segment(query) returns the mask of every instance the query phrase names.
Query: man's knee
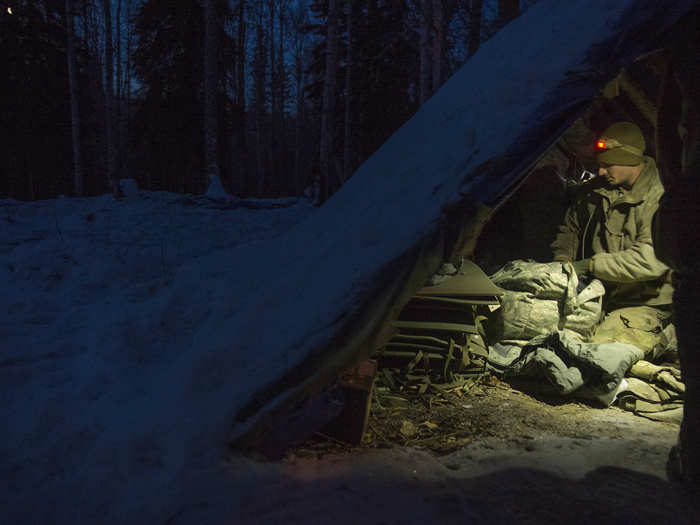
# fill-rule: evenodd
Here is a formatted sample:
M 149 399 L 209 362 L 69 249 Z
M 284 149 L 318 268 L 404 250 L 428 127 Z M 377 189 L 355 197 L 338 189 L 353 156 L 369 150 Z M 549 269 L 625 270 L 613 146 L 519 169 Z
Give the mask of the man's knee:
M 597 343 L 604 343 L 617 342 L 631 344 L 643 350 L 648 360 L 653 360 L 661 356 L 669 346 L 669 339 L 674 331 L 666 329 L 671 321 L 671 312 L 667 309 L 648 306 L 633 306 L 613 310 L 607 314 L 597 329 L 592 342 Z

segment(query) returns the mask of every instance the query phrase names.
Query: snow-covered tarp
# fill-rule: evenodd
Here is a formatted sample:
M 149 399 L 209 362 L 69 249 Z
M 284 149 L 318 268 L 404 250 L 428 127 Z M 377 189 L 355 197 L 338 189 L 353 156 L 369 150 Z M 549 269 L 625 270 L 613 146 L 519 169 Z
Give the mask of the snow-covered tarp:
M 255 485 L 255 476 L 234 476 L 224 459 L 229 441 L 263 430 L 285 432 L 268 426 L 290 401 L 320 386 L 383 337 L 383 327 L 397 304 L 411 295 L 451 250 L 443 238 L 447 211 L 462 209 L 467 231 L 471 227 L 469 210 L 498 204 L 517 184 L 529 167 L 623 66 L 659 45 L 671 26 L 694 5 L 693 1 L 552 0 L 539 2 L 493 38 L 319 210 L 302 204 L 279 209 L 207 209 L 145 194 L 116 203 L 109 198 L 54 201 L 28 204 L 2 201 L 0 280 L 4 299 L 0 308 L 0 480 L 0 521 L 4 523 L 233 523 L 243 484 Z

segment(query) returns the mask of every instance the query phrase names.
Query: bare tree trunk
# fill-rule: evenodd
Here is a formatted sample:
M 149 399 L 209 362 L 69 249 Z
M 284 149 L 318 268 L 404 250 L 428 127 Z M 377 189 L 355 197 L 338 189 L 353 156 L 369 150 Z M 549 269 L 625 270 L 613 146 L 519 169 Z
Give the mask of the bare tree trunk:
M 443 55 L 442 46 L 444 37 L 443 16 L 443 11 L 442 0 L 433 0 L 433 11 L 432 15 L 433 37 L 432 48 L 433 52 L 432 61 L 432 93 L 434 93 L 442 86 L 442 61 Z
M 468 49 L 468 57 L 473 56 L 479 48 L 481 36 L 482 9 L 483 5 L 483 0 L 471 0 Z
M 278 149 L 278 176 L 281 177 L 287 170 L 284 164 L 286 135 L 285 134 L 284 108 L 285 106 L 285 72 L 284 49 L 285 24 L 284 7 L 284 1 L 281 1 L 279 7 L 279 30 L 277 75 L 278 87 L 277 127 L 279 140 Z M 284 191 L 287 192 L 288 182 L 285 179 Z
M 271 144 L 269 151 L 273 187 L 279 192 L 282 185 L 284 146 L 284 85 L 285 81 L 284 62 L 284 33 L 285 29 L 284 0 L 269 0 L 269 36 L 270 58 L 271 124 L 270 132 Z M 277 42 L 275 42 L 275 15 L 277 19 L 279 29 Z
M 276 105 L 276 87 L 274 84 L 274 78 L 276 74 L 276 50 L 274 38 L 275 5 L 275 0 L 268 0 L 268 9 L 269 13 L 267 38 L 267 47 L 269 55 L 269 79 L 271 83 L 270 88 L 271 95 L 270 104 L 270 108 L 271 112 L 274 112 Z
M 116 164 L 116 172 L 118 178 L 122 178 L 122 160 L 123 156 L 122 135 L 122 44 L 122 25 L 121 16 L 122 0 L 117 0 L 116 23 L 116 92 L 116 99 L 115 104 L 116 108 L 115 131 L 115 137 L 117 157 Z
M 205 0 L 204 5 L 205 24 L 204 63 L 204 131 L 206 177 L 205 181 L 207 185 L 206 194 L 212 196 L 220 196 L 225 194 L 220 178 L 220 173 L 218 160 L 217 127 L 217 89 L 218 85 L 217 62 L 217 29 L 215 0 Z
M 301 163 L 302 137 L 304 117 L 304 100 L 303 96 L 304 76 L 305 35 L 300 29 L 308 23 L 308 16 L 306 13 L 306 6 L 302 4 L 298 5 L 294 15 L 294 28 L 295 32 L 294 51 L 296 90 L 296 110 L 295 143 L 294 180 L 295 193 L 298 195 L 304 190 L 301 179 Z
M 498 0 L 498 24 L 500 28 L 505 25 L 518 16 L 519 16 L 519 0 Z
M 123 155 L 124 168 L 128 171 L 129 167 L 129 157 L 128 153 L 129 149 L 130 125 L 131 77 L 131 51 L 132 29 L 131 14 L 132 0 L 126 0 L 126 14 L 127 22 L 125 59 L 124 78 L 122 85 L 124 104 L 124 112 L 122 136 L 122 144 L 126 146 Z
M 73 0 L 66 0 L 65 4 L 66 16 L 67 52 L 69 84 L 71 107 L 71 118 L 73 153 L 74 177 L 74 185 L 73 192 L 75 196 L 83 196 L 84 191 L 83 182 L 81 151 L 80 128 L 78 85 L 75 58 L 74 33 L 73 26 L 74 13 L 73 8 Z
M 337 0 L 329 0 L 329 7 L 327 25 L 326 58 L 326 67 L 324 85 L 320 143 L 319 188 L 317 200 L 317 204 L 320 205 L 327 200 L 330 195 L 330 187 L 333 151 L 335 121 L 334 123 L 337 57 Z
M 430 60 L 431 24 L 432 13 L 431 4 L 431 0 L 421 0 L 421 16 L 420 39 L 420 101 L 421 105 L 430 98 L 432 94 L 431 85 L 431 64 Z
M 122 39 L 122 22 L 121 18 L 122 0 L 117 0 L 116 21 L 116 32 L 117 36 L 116 41 L 116 95 L 117 99 L 120 99 L 122 95 Z M 117 110 L 118 119 L 120 112 L 120 107 Z
M 344 183 L 350 176 L 355 163 L 352 160 L 352 102 L 353 94 L 352 81 L 355 39 L 354 30 L 354 14 L 355 0 L 348 0 L 347 11 L 346 15 L 347 19 L 347 46 L 346 59 L 345 92 L 344 147 L 342 178 L 341 183 Z
M 106 171 L 105 146 L 105 132 L 103 124 L 105 120 L 105 96 L 100 47 L 96 36 L 100 31 L 95 27 L 101 23 L 95 16 L 97 9 L 89 10 L 87 1 L 83 1 L 81 6 L 82 10 L 82 34 L 84 43 L 87 50 L 87 62 L 88 84 L 91 88 L 96 105 L 94 114 L 85 113 L 83 120 L 88 131 L 85 141 L 94 151 L 94 158 L 91 164 L 82 163 L 84 186 L 92 175 L 99 178 L 100 183 L 105 182 L 101 174 Z M 97 191 L 103 191 L 104 187 L 100 186 Z M 111 187 L 106 189 L 111 192 Z
M 268 191 L 272 191 L 276 185 L 277 178 L 276 161 L 278 147 L 277 138 L 277 106 L 278 102 L 277 81 L 277 63 L 274 26 L 275 20 L 275 0 L 268 0 L 268 9 L 269 13 L 267 38 L 269 53 L 269 76 L 270 98 L 270 109 L 268 135 L 269 141 L 266 150 L 266 161 L 268 177 L 265 186 Z
M 262 193 L 264 189 L 263 184 L 263 179 L 265 171 L 263 152 L 263 134 L 265 103 L 265 74 L 266 58 L 262 15 L 260 12 L 256 27 L 256 50 L 254 62 L 254 89 L 255 93 L 254 104 L 255 131 L 256 149 L 256 185 L 258 193 Z
M 246 33 L 245 10 L 245 0 L 239 0 L 238 21 L 237 50 L 237 95 L 238 103 L 244 110 L 246 101 L 245 88 L 245 68 L 247 60 L 246 51 Z
M 115 176 L 115 167 L 116 151 L 114 139 L 114 79 L 113 56 L 113 42 L 111 12 L 111 0 L 103 0 L 104 19 L 105 31 L 105 129 L 107 156 L 107 177 L 110 188 L 115 197 L 122 197 L 121 192 Z
M 374 25 L 378 17 L 379 8 L 378 0 L 363 0 L 364 8 L 361 12 L 361 21 L 358 25 L 361 29 L 361 33 L 367 42 L 357 50 L 362 52 L 362 59 L 363 91 L 370 94 L 376 89 L 381 73 L 377 58 L 380 52 L 378 39 L 374 36 L 375 32 Z M 366 159 L 373 153 L 377 146 L 372 139 L 364 134 L 358 135 L 355 148 L 359 159 Z M 375 117 L 370 115 L 371 109 L 366 104 L 358 110 L 356 129 L 366 130 Z
M 296 67 L 297 75 L 296 86 L 297 90 L 296 113 L 295 138 L 295 154 L 294 177 L 295 194 L 300 195 L 304 189 L 301 182 L 301 159 L 302 137 L 302 127 L 304 119 L 304 111 L 302 87 L 302 63 L 301 58 L 297 58 Z
M 238 179 L 239 189 L 243 194 L 247 194 L 248 190 L 247 178 L 246 133 L 246 89 L 245 76 L 247 60 L 246 41 L 245 0 L 239 0 L 238 9 L 238 28 L 236 46 L 236 104 L 237 126 L 236 134 L 237 136 L 237 156 L 239 160 L 239 175 Z
M 36 194 L 34 182 L 33 171 L 34 170 L 28 169 L 26 171 L 27 175 L 28 193 L 28 197 L 30 201 L 36 200 Z

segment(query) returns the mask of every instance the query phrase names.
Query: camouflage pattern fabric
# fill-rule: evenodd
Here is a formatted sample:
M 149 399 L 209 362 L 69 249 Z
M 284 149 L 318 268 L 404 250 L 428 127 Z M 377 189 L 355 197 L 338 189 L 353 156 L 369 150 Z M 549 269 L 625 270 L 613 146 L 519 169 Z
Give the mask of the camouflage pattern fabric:
M 646 361 L 640 360 L 632 366 L 629 372 L 629 377 L 625 380 L 625 384 L 618 396 L 618 405 L 622 408 L 649 419 L 680 424 L 683 416 L 683 401 L 685 390 L 685 386 L 681 379 L 681 371 L 674 367 L 659 366 Z
M 516 260 L 508 263 L 490 278 L 493 282 L 505 290 L 502 300 L 502 307 L 488 322 L 489 341 L 518 341 L 525 342 L 537 336 L 560 330 L 570 331 L 584 341 L 589 340 L 602 316 L 602 299 L 605 293 L 605 288 L 601 281 L 594 279 L 589 284 L 580 283 L 570 263 L 553 262 L 549 263 L 539 263 L 528 261 Z
M 652 361 L 662 356 L 668 347 L 668 333 L 665 329 L 671 321 L 671 314 L 670 310 L 644 306 L 636 306 L 617 309 L 608 313 L 603 321 L 598 327 L 591 341 L 598 343 L 620 342 L 634 345 L 643 350 L 646 358 Z

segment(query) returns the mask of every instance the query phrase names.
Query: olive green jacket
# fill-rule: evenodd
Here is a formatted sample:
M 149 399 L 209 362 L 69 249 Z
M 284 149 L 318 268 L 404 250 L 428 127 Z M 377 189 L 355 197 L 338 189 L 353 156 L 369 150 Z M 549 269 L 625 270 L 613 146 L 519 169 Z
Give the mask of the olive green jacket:
M 555 261 L 571 261 L 592 257 L 592 274 L 603 281 L 606 287 L 606 300 L 609 308 L 634 305 L 670 305 L 672 298 L 671 269 L 656 258 L 652 242 L 652 220 L 664 190 L 654 160 L 645 156 L 645 167 L 630 191 L 607 187 L 604 178 L 599 177 L 582 186 L 576 197 L 574 204 L 567 210 L 564 221 L 552 245 Z

